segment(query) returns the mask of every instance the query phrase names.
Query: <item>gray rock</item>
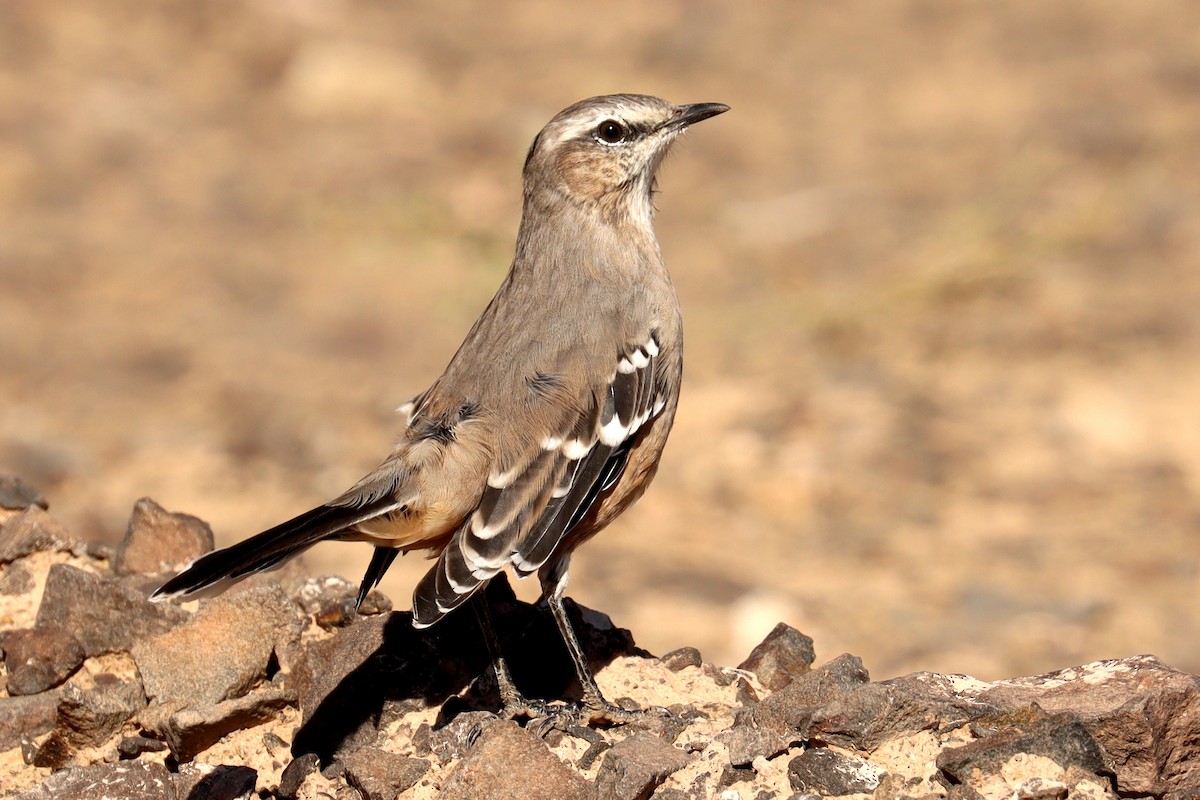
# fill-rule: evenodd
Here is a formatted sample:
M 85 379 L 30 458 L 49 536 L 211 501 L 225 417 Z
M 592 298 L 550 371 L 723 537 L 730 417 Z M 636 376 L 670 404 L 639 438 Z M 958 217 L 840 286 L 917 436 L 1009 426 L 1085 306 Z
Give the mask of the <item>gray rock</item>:
M 257 771 L 247 766 L 215 765 L 190 763 L 181 765 L 177 774 L 174 778 L 178 795 L 183 800 L 239 800 L 251 798 L 257 782 Z
M 0 635 L 0 650 L 3 650 L 5 667 L 8 671 L 8 691 L 10 695 L 28 695 L 38 693 L 61 684 L 82 665 L 85 655 L 82 644 L 70 633 L 58 625 L 47 625 L 30 629 L 16 630 Z
M 41 507 L 34 504 L 0 526 L 0 565 L 6 564 L 33 553 L 49 551 L 68 552 L 82 551 L 82 545 L 70 537 L 62 526 Z
M 664 666 L 673 672 L 677 672 L 688 667 L 700 667 L 703 662 L 700 651 L 694 647 L 683 647 L 663 655 L 660 659 Z
M 277 790 L 277 794 L 280 800 L 293 800 L 297 795 L 305 779 L 320 768 L 320 757 L 314 753 L 305 753 L 292 760 L 282 772 Z
M 592 788 L 578 773 L 552 754 L 545 743 L 513 722 L 496 720 L 483 726 L 479 739 L 450 775 L 440 791 L 439 800 L 589 800 L 595 795 Z
M 39 785 L 17 796 L 16 800 L 80 800 L 84 798 L 102 798 L 106 800 L 184 800 L 177 790 L 171 775 L 163 765 L 154 763 L 123 762 L 115 764 L 101 764 L 67 769 L 53 774 Z
M 0 752 L 16 747 L 21 744 L 22 737 L 36 736 L 49 732 L 55 725 L 58 702 L 57 693 L 49 692 L 23 697 L 0 697 Z
M 618 800 L 645 800 L 668 776 L 689 764 L 689 758 L 683 751 L 652 735 L 641 733 L 635 733 L 616 744 L 607 752 L 597 774 L 596 783 L 596 796 Z
M 188 762 L 230 732 L 254 726 L 275 718 L 279 710 L 296 702 L 295 694 L 284 686 L 269 685 L 244 696 L 211 705 L 196 706 L 169 713 L 169 707 L 155 706 L 146 709 L 138 719 L 143 726 L 166 741 L 176 759 L 181 762 Z
M 390 753 L 374 747 L 366 747 L 340 759 L 349 783 L 362 794 L 364 800 L 393 800 L 401 793 L 415 785 L 429 770 L 430 763 L 423 759 Z
M 453 759 L 462 757 L 471 747 L 483 724 L 495 719 L 495 715 L 486 711 L 462 712 L 448 722 L 436 728 L 431 728 L 427 725 L 422 725 L 413 736 L 414 749 L 419 753 L 431 753 L 443 764 Z
M 214 545 L 213 533 L 207 523 L 193 516 L 168 512 L 149 498 L 140 498 L 135 505 L 124 538 L 117 549 L 114 570 L 119 575 L 135 574 L 154 575 L 178 571 L 196 558 L 212 550 Z
M 737 724 L 748 724 L 795 739 L 803 737 L 814 714 L 819 707 L 853 691 L 869 682 L 869 676 L 860 659 L 847 653 L 816 669 L 798 677 L 781 690 L 775 692 L 757 704 L 737 712 Z
M 840 754 L 825 748 L 811 748 L 790 760 L 788 768 L 790 784 L 794 790 L 815 793 L 822 796 L 837 796 L 874 792 L 885 772 L 864 760 Z
M 758 757 L 772 758 L 786 751 L 789 746 L 788 738 L 775 733 L 748 725 L 735 725 L 734 727 L 717 735 L 716 739 L 728 748 L 730 765 L 736 767 L 748 766 Z
M 37 490 L 25 483 L 18 477 L 7 475 L 0 475 L 0 508 L 12 510 L 21 510 L 34 506 L 44 509 L 48 509 L 48 504 L 44 497 Z
M 971 785 L 973 775 L 994 775 L 1013 756 L 1020 753 L 1044 756 L 1065 769 L 1075 765 L 1096 775 L 1111 774 L 1112 770 L 1103 752 L 1080 719 L 1070 714 L 1058 714 L 1026 724 L 1005 729 L 984 738 L 959 747 L 946 748 L 937 756 L 937 767 L 950 783 Z
M 738 668 L 752 672 L 757 676 L 761 685 L 772 691 L 779 690 L 810 670 L 815 658 L 813 639 L 781 621 L 751 652 Z
M 158 704 L 182 707 L 210 705 L 243 695 L 266 677 L 272 654 L 284 654 L 282 661 L 297 647 L 303 627 L 298 608 L 278 586 L 267 585 L 224 595 L 206 603 L 194 617 L 157 637 L 135 643 L 132 653 L 149 698 Z
M 122 585 L 116 580 L 105 578 L 65 564 L 57 564 L 51 567 L 36 621 L 36 627 L 60 626 L 74 635 L 82 645 L 88 657 L 111 652 L 128 651 L 137 640 L 163 633 L 191 616 L 187 612 L 168 603 L 151 603 L 145 595 Z

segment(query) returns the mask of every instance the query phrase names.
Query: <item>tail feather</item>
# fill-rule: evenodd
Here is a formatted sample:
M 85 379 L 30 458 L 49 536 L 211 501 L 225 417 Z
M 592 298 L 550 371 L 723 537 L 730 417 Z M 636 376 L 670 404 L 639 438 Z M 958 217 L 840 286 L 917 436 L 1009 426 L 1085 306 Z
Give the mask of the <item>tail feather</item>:
M 153 593 L 152 599 L 194 594 L 219 584 L 230 582 L 254 572 L 265 571 L 300 553 L 318 542 L 366 520 L 389 512 L 401 505 L 391 496 L 376 499 L 357 507 L 330 505 L 320 506 L 237 544 L 203 555 Z
M 356 600 L 355 609 L 360 608 L 369 592 L 376 587 L 394 560 L 403 551 L 393 548 L 376 546 L 360 587 Z

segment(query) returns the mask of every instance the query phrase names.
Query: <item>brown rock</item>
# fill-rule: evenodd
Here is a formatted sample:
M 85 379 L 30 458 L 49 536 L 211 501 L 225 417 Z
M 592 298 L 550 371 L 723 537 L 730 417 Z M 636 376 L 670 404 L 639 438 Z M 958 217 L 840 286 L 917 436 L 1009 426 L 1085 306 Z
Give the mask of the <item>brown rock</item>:
M 178 571 L 196 558 L 212 550 L 214 545 L 213 534 L 208 524 L 197 518 L 186 514 L 168 512 L 149 498 L 140 498 L 135 505 L 124 538 L 117 549 L 114 570 L 118 575 L 134 574 L 155 575 Z
M 953 726 L 991 711 L 991 707 L 935 692 L 922 682 L 901 678 L 885 682 L 865 684 L 832 699 L 813 712 L 807 732 L 825 741 L 865 752 L 872 751 L 885 741 L 907 733 Z
M 688 667 L 700 667 L 703 662 L 700 651 L 694 647 L 683 647 L 665 654 L 659 660 L 672 672 L 677 672 Z
M 154 702 L 166 705 L 209 705 L 242 695 L 266 677 L 272 654 L 283 654 L 282 661 L 297 647 L 303 626 L 299 610 L 278 586 L 266 585 L 219 597 L 205 604 L 194 617 L 157 637 L 139 642 L 131 650 L 149 698 Z
M 163 765 L 154 763 L 123 762 L 115 764 L 101 764 L 63 770 L 52 775 L 36 787 L 17 796 L 17 800 L 65 800 L 77 798 L 103 798 L 107 800 L 184 800 L 177 790 L 171 775 Z
M 390 753 L 374 747 L 366 747 L 340 759 L 350 785 L 359 791 L 365 800 L 393 800 L 401 793 L 415 785 L 429 770 L 430 763 L 423 759 Z
M 596 796 L 618 800 L 645 800 L 668 776 L 689 764 L 689 758 L 683 751 L 652 735 L 643 733 L 634 733 L 613 746 L 606 754 L 597 774 L 596 783 Z
M 15 630 L 0 636 L 0 647 L 3 651 L 5 667 L 8 671 L 8 692 L 12 695 L 25 695 L 34 694 L 59 685 L 78 669 L 85 657 L 83 647 L 73 635 L 60 626 L 47 625 L 30 629 Z
M 1068 713 L 1077 717 L 1104 752 L 1115 773 L 1119 791 L 1133 795 L 1159 795 L 1200 786 L 1200 760 L 1195 757 L 1195 742 L 1200 741 L 1200 677 L 1175 670 L 1150 655 L 1102 661 L 1043 675 L 1006 680 L 988 684 L 974 683 L 956 689 L 948 676 L 911 676 L 929 683 L 946 686 L 945 691 L 956 691 L 961 699 L 988 707 L 1017 712 L 1035 705 L 1049 713 Z
M 295 694 L 283 686 L 270 685 L 244 696 L 212 705 L 189 707 L 167 715 L 168 708 L 154 707 L 145 710 L 139 719 L 142 725 L 165 740 L 179 762 L 189 761 L 228 733 L 257 725 L 275 718 L 279 710 L 296 702 Z
M 1020 753 L 1044 756 L 1065 769 L 1075 765 L 1092 774 L 1110 774 L 1112 770 L 1105 758 L 1104 753 L 1080 720 L 1069 714 L 1060 714 L 1025 725 L 1012 727 L 963 746 L 944 749 L 937 759 L 937 767 L 952 783 L 972 785 L 975 776 L 994 774 L 1015 755 Z
M 74 635 L 82 645 L 88 657 L 110 652 L 127 651 L 140 639 L 163 633 L 191 616 L 186 612 L 168 603 L 151 603 L 145 596 L 112 579 L 104 578 L 66 564 L 57 564 L 51 567 L 36 621 L 36 627 L 61 626 Z
M 853 794 L 873 793 L 885 773 L 878 767 L 862 759 L 840 754 L 826 748 L 810 748 L 792 759 L 788 766 L 789 780 L 792 788 L 798 791 L 814 793 L 821 796 L 839 796 Z
M 860 659 L 847 653 L 816 669 L 800 676 L 756 705 L 745 708 L 737 714 L 738 724 L 750 724 L 756 727 L 790 737 L 790 742 L 805 732 L 817 708 L 840 696 L 848 694 L 869 682 L 869 676 Z
M 446 781 L 439 795 L 439 800 L 584 800 L 593 798 L 592 787 L 576 772 L 551 753 L 545 743 L 513 722 L 497 720 L 484 725 L 477 741 Z
M 292 675 L 300 700 L 304 722 L 293 743 L 293 753 L 316 752 L 326 764 L 337 754 L 350 752 L 374 742 L 376 727 L 403 707 L 436 705 L 458 692 L 487 667 L 487 656 L 471 614 L 452 614 L 428 631 L 413 630 L 408 612 L 359 619 L 327 639 L 312 644 Z
M 131 718 L 147 704 L 141 685 L 135 680 L 123 680 L 109 674 L 100 674 L 95 677 L 95 685 L 89 688 L 81 688 L 73 682 L 64 687 L 57 710 L 56 732 L 61 730 L 69 743 L 76 747 L 96 746 L 102 744 L 119 731 L 124 723 Z
M 32 592 L 36 584 L 32 574 L 20 562 L 8 564 L 0 573 L 0 595 L 9 596 L 17 596 Z
M 808 672 L 815 659 L 813 640 L 785 623 L 780 622 L 751 652 L 738 668 L 753 672 L 763 686 L 772 691 L 781 689 L 797 677 Z
M 18 477 L 7 475 L 0 475 L 0 508 L 12 510 L 24 510 L 34 505 L 47 510 L 48 504 L 44 497 L 37 490 L 25 483 Z
M 35 552 L 53 551 L 68 552 L 82 551 L 82 545 L 71 538 L 62 526 L 41 507 L 34 504 L 0 526 L 0 565 L 6 564 Z
M 19 745 L 23 736 L 33 737 L 46 733 L 54 727 L 58 702 L 57 693 L 42 693 L 35 695 L 20 697 L 0 697 L 0 752 L 13 748 Z

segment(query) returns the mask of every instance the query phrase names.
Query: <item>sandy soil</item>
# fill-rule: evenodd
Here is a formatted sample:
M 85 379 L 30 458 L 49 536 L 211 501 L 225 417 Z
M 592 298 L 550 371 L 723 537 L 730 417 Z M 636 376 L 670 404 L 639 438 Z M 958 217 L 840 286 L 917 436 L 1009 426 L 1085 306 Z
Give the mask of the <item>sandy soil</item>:
M 920 668 L 998 678 L 1148 651 L 1187 671 L 1200 671 L 1200 605 L 1194 601 L 1200 545 L 1200 6 L 1181 0 L 1150 4 L 873 2 L 857 7 L 781 1 L 743 5 L 613 2 L 571 10 L 546 2 L 414 5 L 338 2 L 84 3 L 42 0 L 0 5 L 0 468 L 38 485 L 73 534 L 116 540 L 138 496 L 207 519 L 225 544 L 338 493 L 384 455 L 399 424 L 390 411 L 434 378 L 505 272 L 517 221 L 519 165 L 533 133 L 559 108 L 589 94 L 621 90 L 732 104 L 734 111 L 693 133 L 662 173 L 659 235 L 683 297 L 689 337 L 686 397 L 659 481 L 641 505 L 576 556 L 571 590 L 583 603 L 606 610 L 653 652 L 696 644 L 712 662 L 735 663 L 781 617 L 817 639 L 823 660 L 844 649 L 861 655 L 877 679 Z M 364 546 L 320 548 L 311 569 L 357 577 L 370 555 Z M 412 557 L 395 566 L 385 588 L 402 605 L 425 564 Z

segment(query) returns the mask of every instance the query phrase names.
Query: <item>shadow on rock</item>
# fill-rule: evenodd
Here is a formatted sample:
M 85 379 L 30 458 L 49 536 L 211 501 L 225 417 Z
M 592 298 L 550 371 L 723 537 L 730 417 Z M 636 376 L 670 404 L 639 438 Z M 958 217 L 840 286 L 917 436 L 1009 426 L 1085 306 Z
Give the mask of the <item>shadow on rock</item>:
M 420 708 L 443 705 L 437 725 L 443 725 L 466 710 L 498 711 L 500 703 L 491 674 L 488 650 L 473 612 L 464 607 L 425 630 L 413 629 L 409 612 L 399 612 L 365 619 L 312 646 L 294 675 L 303 721 L 292 745 L 293 756 L 314 753 L 325 763 L 373 742 L 378 731 L 405 713 Z M 568 654 L 548 610 L 517 600 L 505 577 L 493 579 L 485 592 L 500 641 L 518 687 L 530 698 L 577 700 L 581 694 Z M 570 614 L 594 671 L 622 655 L 643 655 L 626 630 L 614 628 L 606 616 L 569 603 Z M 486 672 L 488 680 L 474 680 Z

